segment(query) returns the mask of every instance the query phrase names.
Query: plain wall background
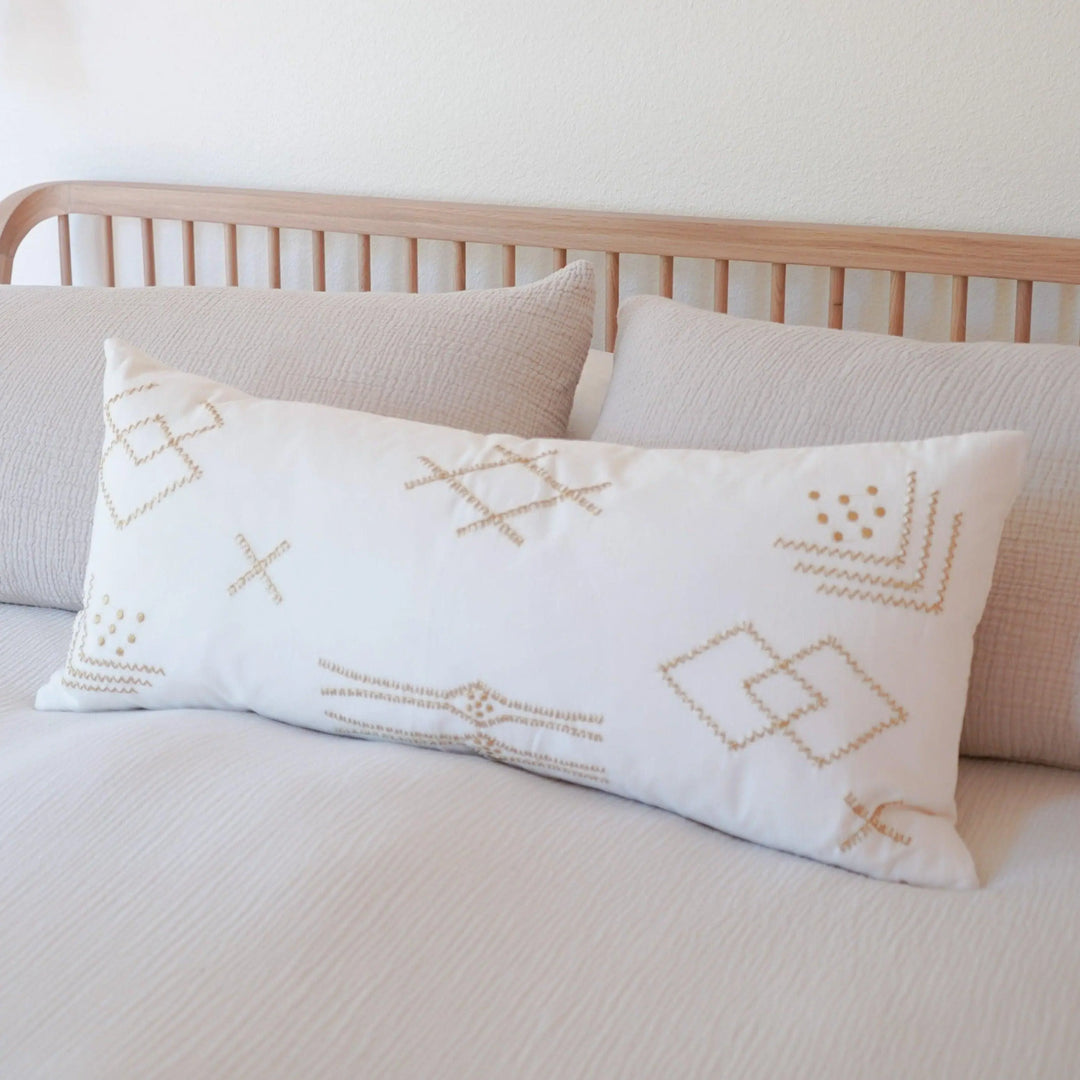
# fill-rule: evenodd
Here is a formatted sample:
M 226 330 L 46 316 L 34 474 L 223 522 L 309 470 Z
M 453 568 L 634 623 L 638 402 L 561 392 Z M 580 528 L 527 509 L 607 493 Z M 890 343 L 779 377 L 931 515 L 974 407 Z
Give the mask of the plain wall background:
M 59 177 L 133 179 L 761 218 L 1080 235 L 1080 2 L 1060 0 L 442 0 L 0 0 L 0 191 Z M 1012 286 L 972 282 L 971 336 L 1009 336 Z M 1036 289 L 1035 331 L 1046 336 L 1060 315 L 1063 341 L 1080 336 L 1080 309 L 1074 289 Z M 887 286 L 881 274 L 850 274 L 848 323 L 883 329 Z M 910 281 L 911 332 L 946 337 L 945 282 Z M 789 312 L 791 322 L 825 320 L 825 273 L 793 271 L 789 287 L 811 286 Z M 56 280 L 53 226 L 16 261 L 16 281 Z M 767 272 L 743 268 L 735 276 L 734 312 L 764 315 Z M 703 267 L 677 267 L 678 295 L 705 303 L 709 294 Z M 137 237 L 121 237 L 120 280 L 139 281 Z M 627 259 L 626 291 L 655 283 L 655 264 Z M 332 243 L 331 287 L 349 287 L 350 251 Z M 285 284 L 304 285 L 301 237 L 295 237 Z M 245 275 L 265 274 L 256 237 L 245 242 Z M 383 287 L 400 284 L 395 253 L 386 248 Z M 207 255 L 200 279 L 220 281 L 223 270 Z M 84 257 L 76 279 L 93 280 L 96 266 Z M 523 264 L 524 280 L 544 271 L 540 258 Z M 495 268 L 481 259 L 469 275 L 480 280 Z M 440 287 L 440 271 L 427 270 L 426 286 Z

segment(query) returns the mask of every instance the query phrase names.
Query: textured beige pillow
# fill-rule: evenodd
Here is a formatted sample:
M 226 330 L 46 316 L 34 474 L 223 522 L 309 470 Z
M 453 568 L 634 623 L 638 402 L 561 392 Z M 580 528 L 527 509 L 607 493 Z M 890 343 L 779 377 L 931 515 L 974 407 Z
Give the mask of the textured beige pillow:
M 538 282 L 518 288 L 437 294 L 319 294 L 262 290 L 182 288 L 122 289 L 0 287 L 0 601 L 78 609 L 92 521 L 94 477 L 103 433 L 100 406 L 101 341 L 114 333 L 141 341 L 164 361 L 230 383 L 254 394 L 359 409 L 483 432 L 504 432 L 526 437 L 563 436 L 592 333 L 594 285 L 591 266 L 580 261 Z
M 978 634 L 961 749 L 963 753 L 1080 767 L 1080 348 L 993 343 L 937 344 L 860 333 L 777 325 L 717 315 L 658 298 L 640 296 L 621 308 L 613 379 L 593 438 L 648 446 L 703 447 L 744 450 L 829 443 L 905 440 L 995 428 L 1023 429 L 1032 439 L 1027 482 L 1005 527 L 993 587 Z

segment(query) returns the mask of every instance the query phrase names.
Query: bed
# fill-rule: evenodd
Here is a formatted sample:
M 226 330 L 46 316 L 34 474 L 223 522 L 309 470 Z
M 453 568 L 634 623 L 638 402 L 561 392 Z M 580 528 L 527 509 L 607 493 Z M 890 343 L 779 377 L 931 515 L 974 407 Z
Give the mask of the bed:
M 201 710 L 82 714 L 34 712 L 33 693 L 64 658 L 72 612 L 4 603 L 0 620 L 0 1066 L 3 1076 L 770 1076 L 1074 1076 L 1080 1059 L 1080 827 L 1080 771 L 1007 761 L 962 759 L 958 786 L 959 830 L 975 857 L 983 888 L 950 893 L 882 883 L 740 841 L 662 811 L 473 758 L 329 736 L 241 713 Z M 951 276 L 950 336 L 965 338 L 969 277 L 1015 279 L 1015 341 L 1030 339 L 1033 281 L 1080 283 L 1080 241 L 668 218 L 141 185 L 70 183 L 32 188 L 0 205 L 0 281 L 10 281 L 16 247 L 33 226 L 57 217 L 62 284 L 73 283 L 70 214 L 102 217 L 105 284 L 116 282 L 113 219 L 139 219 L 146 286 L 157 281 L 154 219 L 180 220 L 184 283 L 196 285 L 195 221 L 221 225 L 225 286 L 239 287 L 238 227 L 267 229 L 267 284 L 280 285 L 281 228 L 310 231 L 313 288 L 326 288 L 326 233 L 357 235 L 358 286 L 371 288 L 371 235 L 402 238 L 408 289 L 419 288 L 421 242 L 441 241 L 455 288 L 467 284 L 466 243 L 497 244 L 503 284 L 515 283 L 517 247 L 550 247 L 557 268 L 572 250 L 604 253 L 603 345 L 614 346 L 622 254 L 657 257 L 660 295 L 672 295 L 676 256 L 712 262 L 714 308 L 726 309 L 730 260 L 769 264 L 771 317 L 784 322 L 789 263 L 828 268 L 828 326 L 844 327 L 844 270 L 861 267 L 890 273 L 889 332 L 903 332 L 906 273 Z M 590 356 L 569 430 L 581 439 L 591 433 L 610 371 L 610 355 Z

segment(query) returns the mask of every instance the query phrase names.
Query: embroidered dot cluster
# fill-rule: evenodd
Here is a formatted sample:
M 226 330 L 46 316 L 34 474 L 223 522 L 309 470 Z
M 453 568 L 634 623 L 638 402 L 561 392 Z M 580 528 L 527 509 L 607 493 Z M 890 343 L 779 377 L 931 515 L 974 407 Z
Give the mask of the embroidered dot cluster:
M 137 639 L 134 631 L 123 635 L 123 628 L 118 625 L 125 621 L 125 610 L 118 607 L 113 613 L 112 621 L 104 622 L 109 617 L 107 611 L 94 613 L 92 622 L 100 629 L 96 640 L 99 647 L 104 647 L 115 639 L 117 643 L 114 650 L 116 655 L 121 657 L 125 655 L 124 641 L 129 645 L 134 644 Z M 102 598 L 103 609 L 108 609 L 110 602 L 110 597 L 106 594 Z M 136 623 L 142 623 L 145 618 L 144 613 L 138 612 L 134 617 Z
M 467 692 L 466 697 L 465 710 L 471 717 L 480 718 L 495 711 L 494 706 L 490 700 L 490 694 L 488 690 L 470 688 Z
M 845 541 L 844 521 L 858 531 L 853 536 L 867 540 L 872 539 L 874 533 L 871 524 L 860 524 L 860 512 L 852 506 L 852 496 L 843 492 L 836 498 L 840 508 L 831 519 L 830 514 L 823 509 L 817 515 L 818 524 L 832 527 L 832 541 L 839 543 Z M 880 505 L 873 505 L 871 515 L 879 519 L 886 515 L 886 508 Z M 810 500 L 821 505 L 822 496 L 819 490 L 812 490 L 807 494 Z M 876 497 L 880 491 L 876 485 L 869 485 L 865 490 L 867 496 Z M 842 528 L 837 528 L 838 523 Z

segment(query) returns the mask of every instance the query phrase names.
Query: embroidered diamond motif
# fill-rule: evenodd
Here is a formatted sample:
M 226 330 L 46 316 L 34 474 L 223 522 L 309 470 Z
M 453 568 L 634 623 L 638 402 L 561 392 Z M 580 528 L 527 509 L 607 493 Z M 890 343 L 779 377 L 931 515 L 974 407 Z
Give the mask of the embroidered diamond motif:
M 186 443 L 223 426 L 224 421 L 215 407 L 207 401 L 197 403 L 193 420 L 180 424 L 172 422 L 154 406 L 157 383 L 145 383 L 112 396 L 104 405 L 104 418 L 109 440 L 103 452 L 99 469 L 99 484 L 103 499 L 115 526 L 122 530 L 181 488 L 201 478 L 202 470 L 188 452 Z M 121 502 L 120 490 L 127 494 L 127 502 Z
M 772 719 L 775 724 L 788 725 L 807 713 L 823 707 L 826 703 L 823 695 L 792 669 L 781 661 L 765 671 L 745 680 L 743 686 L 748 697 L 761 712 Z
M 834 636 L 825 637 L 784 658 L 750 623 L 742 623 L 713 636 L 705 642 L 659 666 L 661 676 L 681 702 L 732 751 L 738 751 L 763 738 L 778 734 L 784 736 L 814 765 L 822 768 L 857 750 L 889 728 L 907 721 L 907 713 L 860 665 Z

